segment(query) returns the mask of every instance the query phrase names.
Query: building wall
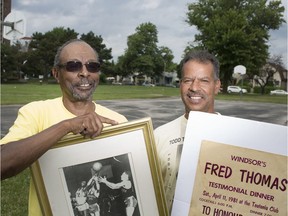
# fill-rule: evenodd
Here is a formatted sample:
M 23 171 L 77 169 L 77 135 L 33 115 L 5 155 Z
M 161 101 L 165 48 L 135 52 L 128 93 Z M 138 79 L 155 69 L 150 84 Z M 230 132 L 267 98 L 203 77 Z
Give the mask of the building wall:
M 163 85 L 175 84 L 175 83 L 179 82 L 179 78 L 177 76 L 177 72 L 163 72 L 162 75 L 162 77 L 160 77 L 159 82 L 158 84 Z
M 1 23 L 3 23 L 5 18 L 11 11 L 11 0 L 1 0 Z M 6 42 L 4 43 L 9 43 L 9 41 L 3 38 L 3 25 L 1 25 L 1 30 L 0 35 L 1 39 L 1 43 Z

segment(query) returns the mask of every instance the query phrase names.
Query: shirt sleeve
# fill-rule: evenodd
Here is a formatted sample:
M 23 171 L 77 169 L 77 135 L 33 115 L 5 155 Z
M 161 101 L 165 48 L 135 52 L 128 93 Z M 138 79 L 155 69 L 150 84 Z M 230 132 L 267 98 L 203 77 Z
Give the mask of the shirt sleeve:
M 15 141 L 29 137 L 39 132 L 39 123 L 36 117 L 37 115 L 37 111 L 32 107 L 34 106 L 26 105 L 19 109 L 17 117 L 14 123 L 10 128 L 8 133 L 1 139 L 0 144 L 5 144 L 9 142 Z

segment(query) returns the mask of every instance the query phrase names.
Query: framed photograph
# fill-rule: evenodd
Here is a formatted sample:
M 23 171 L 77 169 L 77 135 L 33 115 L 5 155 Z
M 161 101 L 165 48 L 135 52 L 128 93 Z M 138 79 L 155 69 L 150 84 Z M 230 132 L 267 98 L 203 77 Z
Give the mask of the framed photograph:
M 107 216 L 112 215 L 123 216 L 128 215 L 139 216 L 150 215 L 157 216 L 168 215 L 164 194 L 163 186 L 155 147 L 152 122 L 149 117 L 113 126 L 104 128 L 100 136 L 94 139 L 85 139 L 81 136 L 71 136 L 59 142 L 56 146 L 49 150 L 31 166 L 32 174 L 39 200 L 42 209 L 43 215 L 51 215 L 58 216 L 69 215 L 73 216 L 88 215 L 103 215 Z

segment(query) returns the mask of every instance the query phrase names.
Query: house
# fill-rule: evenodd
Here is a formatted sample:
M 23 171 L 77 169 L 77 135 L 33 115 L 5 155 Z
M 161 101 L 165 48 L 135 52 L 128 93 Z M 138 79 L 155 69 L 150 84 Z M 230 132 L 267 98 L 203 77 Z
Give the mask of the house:
M 282 89 L 287 90 L 287 69 L 286 69 L 279 65 L 272 63 L 267 63 L 262 69 L 260 74 L 258 75 L 260 76 L 254 76 L 253 83 L 253 87 L 255 86 L 259 86 L 259 82 L 264 84 L 264 82 L 268 79 L 269 82 L 273 83 L 274 86 Z
M 161 77 L 160 77 L 158 82 L 160 86 L 161 85 L 170 85 L 174 84 L 173 85 L 179 82 L 179 79 L 177 75 L 177 72 L 173 71 L 175 72 L 163 72 Z

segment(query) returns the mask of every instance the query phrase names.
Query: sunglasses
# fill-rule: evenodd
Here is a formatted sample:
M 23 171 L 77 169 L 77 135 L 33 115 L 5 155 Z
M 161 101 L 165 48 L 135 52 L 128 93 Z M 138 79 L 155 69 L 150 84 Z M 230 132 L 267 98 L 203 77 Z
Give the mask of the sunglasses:
M 59 64 L 58 66 L 65 69 L 68 72 L 77 72 L 82 71 L 83 67 L 83 65 L 85 65 L 88 72 L 92 73 L 96 73 L 99 72 L 100 68 L 100 63 L 96 62 L 88 62 L 84 64 L 82 62 L 78 61 L 69 61 L 63 64 Z

